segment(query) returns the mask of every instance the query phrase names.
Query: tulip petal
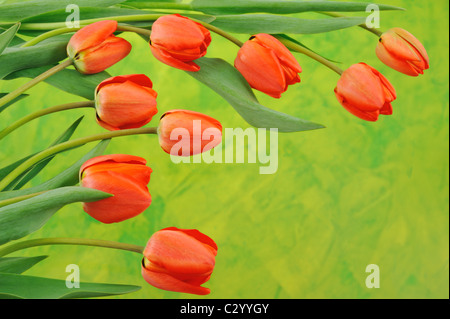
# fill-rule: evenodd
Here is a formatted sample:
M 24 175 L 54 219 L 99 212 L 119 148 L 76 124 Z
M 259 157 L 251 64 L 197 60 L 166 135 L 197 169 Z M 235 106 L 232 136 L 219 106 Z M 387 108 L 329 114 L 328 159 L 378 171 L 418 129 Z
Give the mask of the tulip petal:
M 253 88 L 269 95 L 275 98 L 280 98 L 282 93 L 284 93 L 287 89 L 287 85 L 284 71 L 279 60 L 273 50 L 264 47 L 253 41 L 246 41 L 239 51 L 235 61 L 235 66 L 244 77 L 250 85 Z
M 379 44 L 376 49 L 376 54 L 381 61 L 388 66 L 393 69 L 410 76 L 418 76 L 420 73 L 417 69 L 413 67 L 410 63 L 404 60 L 398 59 L 391 55 L 387 50 L 385 46 L 380 44 Z
M 214 259 L 215 255 L 201 242 L 183 232 L 170 230 L 161 230 L 154 234 L 148 242 L 143 255 L 151 262 L 171 272 L 186 274 L 200 274 L 209 273 L 213 270 L 215 263 Z
M 255 35 L 253 41 L 254 41 L 263 46 L 274 51 L 276 55 L 280 60 L 287 68 L 287 69 L 291 69 L 294 73 L 301 73 L 302 69 L 298 62 L 293 55 L 290 50 L 285 47 L 279 40 L 272 36 L 268 34 L 262 34 L 264 33 Z
M 204 27 L 185 17 L 183 17 L 178 14 L 166 15 L 156 20 L 152 27 L 152 33 L 150 38 L 152 45 L 154 44 L 167 49 L 167 50 L 174 51 L 196 48 L 200 47 L 208 37 L 206 36 L 210 31 L 206 32 Z
M 340 95 L 335 89 L 335 94 L 337 98 L 340 103 L 347 111 L 361 119 L 374 122 L 378 120 L 380 112 L 381 111 L 375 111 L 371 112 L 367 111 L 362 111 L 347 101 L 344 96 Z
M 193 294 L 200 295 L 206 295 L 210 293 L 210 289 L 194 284 L 184 282 L 175 278 L 170 275 L 165 273 L 153 272 L 148 270 L 144 267 L 142 267 L 142 276 L 148 283 L 157 288 L 170 291 Z
M 196 239 L 206 245 L 212 248 L 216 256 L 218 248 L 216 243 L 208 236 L 195 229 L 181 229 L 174 227 L 169 227 L 162 230 L 169 230 L 180 231 Z
M 153 84 L 149 77 L 144 74 L 131 74 L 129 75 L 123 75 L 111 77 L 103 81 L 97 86 L 96 91 L 97 92 L 99 91 L 101 87 L 105 86 L 112 83 L 123 83 L 127 81 L 130 81 L 141 86 L 152 88 Z
M 124 154 L 112 154 L 108 155 L 103 155 L 92 158 L 87 161 L 81 166 L 80 170 L 81 174 L 87 168 L 99 163 L 109 162 L 134 164 L 145 165 L 147 162 L 144 158 L 136 156 Z
M 87 203 L 83 203 L 83 208 L 90 216 L 103 223 L 109 224 L 119 222 L 137 216 L 146 210 L 151 205 L 151 197 L 147 188 L 137 184 L 134 180 L 129 179 L 125 174 L 108 171 L 103 172 L 97 172 L 84 177 L 82 180 L 82 186 L 103 191 L 115 195 L 104 200 Z
M 82 28 L 73 35 L 70 40 L 68 44 L 68 53 L 71 58 L 74 58 L 76 54 L 80 52 L 89 48 L 97 46 L 104 41 L 113 34 L 116 30 L 118 25 L 117 21 L 111 20 L 106 20 L 93 23 L 87 26 Z
M 393 30 L 401 37 L 413 47 L 417 50 L 417 52 L 425 62 L 425 68 L 423 69 L 428 69 L 429 67 L 429 57 L 427 52 L 425 48 L 421 42 L 413 35 L 407 31 L 403 29 L 399 28 L 394 28 Z
M 124 39 L 114 36 L 110 36 L 98 46 L 90 48 L 80 52 L 77 59 L 75 59 L 74 64 L 78 71 L 85 74 L 93 74 L 101 72 L 110 67 L 124 58 L 130 53 L 132 47 L 130 43 Z
M 97 119 L 100 125 L 106 124 L 106 128 L 114 128 L 115 130 L 141 127 L 150 122 L 154 115 L 157 113 L 156 92 L 150 88 L 144 87 L 135 83 L 130 81 L 119 83 L 111 83 L 101 87 L 97 95 L 96 100 Z
M 378 76 L 371 71 L 373 70 L 364 63 L 358 63 L 345 70 L 338 81 L 336 90 L 341 96 L 345 97 L 346 103 L 349 105 L 354 105 L 362 111 L 372 112 L 379 111 L 383 106 L 385 102 L 385 93 L 384 88 Z
M 173 57 L 167 53 L 163 50 L 161 50 L 151 45 L 150 47 L 153 54 L 155 58 L 161 62 L 178 69 L 191 72 L 196 72 L 200 70 L 200 67 L 195 63 L 190 61 L 186 62 L 177 59 Z

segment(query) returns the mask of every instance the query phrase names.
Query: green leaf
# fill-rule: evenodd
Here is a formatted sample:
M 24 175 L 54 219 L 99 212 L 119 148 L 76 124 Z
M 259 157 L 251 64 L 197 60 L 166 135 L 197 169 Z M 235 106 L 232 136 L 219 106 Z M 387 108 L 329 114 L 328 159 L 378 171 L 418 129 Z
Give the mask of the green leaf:
M 25 185 L 29 181 L 33 178 L 43 169 L 47 166 L 49 162 L 53 159 L 55 155 L 42 161 L 35 165 L 25 172 L 3 190 L 6 191 L 13 189 L 19 189 Z M 82 116 L 71 125 L 68 129 L 64 131 L 62 135 L 55 140 L 49 147 L 51 147 L 69 140 L 81 122 L 84 116 Z M 19 165 L 29 158 L 30 156 L 17 162 L 7 167 L 10 168 L 12 165 L 14 169 Z M 0 177 L 1 175 L 3 179 L 4 172 L 0 172 Z
M 76 70 L 70 69 L 64 69 L 46 79 L 45 82 L 63 91 L 91 100 L 95 99 L 95 90 L 99 83 L 112 76 L 108 72 L 104 71 L 96 74 L 88 75 L 82 74 Z M 21 77 L 33 78 L 53 67 L 53 65 L 49 66 L 27 69 L 12 73 L 5 77 L 5 80 L 10 80 Z
M 35 257 L 4 257 L 0 258 L 0 273 L 9 273 L 20 274 L 24 272 L 34 266 L 34 265 L 47 258 L 49 256 L 37 256 Z
M 92 19 L 117 16 L 132 15 L 147 14 L 150 12 L 139 10 L 134 9 L 118 8 L 111 8 L 89 7 L 82 7 L 79 11 L 81 19 L 85 20 Z M 62 10 L 57 10 L 48 12 L 41 14 L 32 16 L 28 18 L 22 20 L 22 23 L 44 23 L 61 22 L 65 22 L 68 15 L 65 9 L 60 9 Z
M 220 59 L 201 58 L 195 61 L 202 68 L 197 72 L 188 72 L 188 74 L 208 86 L 225 99 L 250 125 L 261 128 L 277 128 L 281 132 L 297 132 L 324 128 L 324 126 L 305 120 L 300 119 L 268 108 L 261 105 L 256 98 L 251 88 L 245 79 L 235 68 L 225 61 Z
M 304 1 L 296 0 L 290 1 L 282 0 L 278 1 L 272 0 L 241 0 L 237 1 L 233 0 L 193 0 L 192 5 L 195 10 L 215 15 L 226 14 L 256 13 L 259 12 L 279 14 L 286 14 L 313 11 L 355 12 L 360 11 L 365 12 L 368 5 L 373 3 L 351 2 L 329 1 Z M 401 8 L 388 5 L 379 4 L 379 10 L 404 10 Z
M 0 113 L 6 109 L 8 107 L 12 105 L 22 99 L 28 96 L 28 94 L 21 94 L 21 95 L 11 101 L 0 107 Z M 1 98 L 6 95 L 10 93 L 0 93 L 0 98 Z
M 80 282 L 80 288 L 67 288 L 65 280 L 53 279 L 40 277 L 1 273 L 0 276 L 0 298 L 41 299 L 60 299 L 83 298 L 87 298 L 120 295 L 134 292 L 140 289 L 140 286 L 115 284 L 93 283 Z
M 28 195 L 59 188 L 61 187 L 72 186 L 78 184 L 79 180 L 79 170 L 84 163 L 88 160 L 92 158 L 103 154 L 110 141 L 111 140 L 104 140 L 99 143 L 89 152 L 79 160 L 62 172 L 57 175 L 46 182 L 37 186 L 29 188 L 19 190 L 4 192 L 0 192 L 0 201 L 22 196 Z
M 0 79 L 2 79 L 9 74 L 20 70 L 50 65 L 58 62 L 66 58 L 67 58 L 66 47 L 70 37 L 70 35 L 61 35 L 43 41 L 35 46 L 29 47 L 19 47 L 7 48 L 0 57 Z
M 246 14 L 244 15 L 229 15 L 219 16 L 211 23 L 215 26 L 229 32 L 238 33 L 254 34 L 261 33 L 276 34 L 281 33 L 304 34 L 310 34 L 328 32 L 359 25 L 365 22 L 366 17 L 351 17 L 319 19 L 301 19 L 294 17 L 277 15 L 261 14 Z
M 40 195 L 6 206 L 0 208 L 0 245 L 8 242 L 12 240 L 19 239 L 39 229 L 60 209 L 66 205 L 77 202 L 89 202 L 96 201 L 110 197 L 111 195 L 94 189 L 72 186 L 74 187 L 64 187 L 48 191 Z
M 0 55 L 1 55 L 3 51 L 7 48 L 10 43 L 14 38 L 16 34 L 20 27 L 20 23 L 17 23 L 4 32 L 0 34 Z
M 33 0 L 29 1 L 25 1 L 18 3 L 4 4 L 0 5 L 0 22 L 15 22 L 20 21 L 28 17 L 60 9 L 65 9 L 70 4 L 74 4 L 80 7 L 92 6 L 93 0 Z M 108 7 L 122 2 L 125 0 L 95 0 L 95 5 L 98 7 Z

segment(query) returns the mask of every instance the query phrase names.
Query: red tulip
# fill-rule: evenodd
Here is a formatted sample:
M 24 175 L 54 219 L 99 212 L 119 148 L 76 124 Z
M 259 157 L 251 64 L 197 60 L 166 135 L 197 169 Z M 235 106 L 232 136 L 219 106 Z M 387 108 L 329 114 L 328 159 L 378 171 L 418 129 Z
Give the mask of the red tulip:
M 164 151 L 172 155 L 181 156 L 189 156 L 205 152 L 220 144 L 222 136 L 222 126 L 220 122 L 213 118 L 201 113 L 185 110 L 173 110 L 167 112 L 161 117 L 158 129 L 158 133 L 160 144 Z
M 336 96 L 340 103 L 351 113 L 364 120 L 371 121 L 377 121 L 380 114 L 385 115 L 390 115 L 394 112 L 390 103 L 396 99 L 396 93 L 393 87 L 387 79 L 379 72 L 365 63 L 360 63 L 352 66 L 342 73 L 335 89 Z
M 405 30 L 398 28 L 394 28 L 382 34 L 376 49 L 376 53 L 380 60 L 388 66 L 404 74 L 412 76 L 417 76 L 424 73 L 423 71 L 429 68 L 429 57 L 423 45 L 412 34 Z
M 257 34 L 246 41 L 239 51 L 234 63 L 235 66 L 248 82 L 252 88 L 265 93 L 275 98 L 280 98 L 282 93 L 286 91 L 288 86 L 300 82 L 300 76 L 297 74 L 302 72 L 300 65 L 292 54 L 281 42 L 271 35 L 265 34 Z
M 150 44 L 151 50 L 156 59 L 168 65 L 182 70 L 195 72 L 200 70 L 200 67 L 193 61 L 205 55 L 208 47 L 211 42 L 211 36 L 209 31 L 200 24 L 178 14 L 174 14 L 161 17 L 154 22 L 150 39 Z
M 96 157 L 89 160 L 83 164 L 80 170 L 80 183 L 82 187 L 93 188 L 113 195 L 114 196 L 95 202 L 83 203 L 83 207 L 84 211 L 97 220 L 106 224 L 119 222 L 137 216 L 150 206 L 151 202 L 151 198 L 147 186 L 150 180 L 151 168 L 145 165 L 146 163 L 145 159 L 139 157 L 128 155 L 117 154 Z
M 94 23 L 82 28 L 73 35 L 70 40 L 67 47 L 67 52 L 70 58 L 74 59 L 74 64 L 78 71 L 85 74 L 92 74 L 101 72 L 110 67 L 124 58 L 131 52 L 131 44 L 124 39 L 117 37 L 113 34 L 117 28 L 117 21 L 109 20 L 105 20 Z
M 150 239 L 145 247 L 142 265 L 142 273 L 143 277 L 148 283 L 157 288 L 165 290 L 186 293 L 201 295 L 205 295 L 210 293 L 210 289 L 200 286 L 209 280 L 214 268 L 218 247 L 212 239 L 196 230 L 188 230 L 171 227 L 160 230 L 155 233 Z
M 97 122 L 103 127 L 111 131 L 115 130 L 137 128 L 141 127 L 150 122 L 153 116 L 157 113 L 156 100 L 157 94 L 152 88 L 152 82 L 148 77 L 142 74 L 129 75 L 112 77 L 101 82 L 96 89 L 96 100 Z

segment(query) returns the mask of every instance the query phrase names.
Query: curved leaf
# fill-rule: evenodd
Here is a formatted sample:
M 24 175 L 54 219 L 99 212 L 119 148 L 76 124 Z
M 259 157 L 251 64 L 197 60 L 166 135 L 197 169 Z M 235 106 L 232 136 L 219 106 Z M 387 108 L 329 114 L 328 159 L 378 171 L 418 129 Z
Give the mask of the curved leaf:
M 263 12 L 267 13 L 284 14 L 296 13 L 312 11 L 354 12 L 359 11 L 365 12 L 368 5 L 374 3 L 351 2 L 329 1 L 306 1 L 296 0 L 290 1 L 282 0 L 278 1 L 274 0 L 241 0 L 237 1 L 233 0 L 193 0 L 192 5 L 195 10 L 215 15 L 226 14 L 235 14 Z M 390 5 L 378 4 L 380 10 L 402 10 L 404 9 Z
M 247 14 L 243 15 L 231 15 L 217 16 L 212 24 L 228 32 L 253 34 L 262 33 L 276 34 L 279 33 L 306 34 L 310 34 L 328 32 L 359 25 L 365 22 L 366 17 L 348 17 L 338 18 L 316 19 L 302 19 L 294 17 L 278 15 L 260 14 Z
M 56 63 L 66 58 L 67 58 L 66 47 L 71 35 L 61 35 L 46 40 L 32 47 L 19 47 L 7 48 L 0 57 L 0 79 L 2 79 L 9 74 L 19 70 L 44 66 Z
M 138 290 L 142 287 L 131 285 L 112 284 L 96 283 L 92 283 L 80 282 L 80 288 L 66 288 L 66 280 L 53 279 L 40 277 L 20 275 L 14 274 L 0 273 L 0 298 L 27 299 L 57 299 L 86 298 L 117 295 L 130 293 Z
M 17 23 L 4 32 L 0 34 L 0 55 L 1 55 L 3 51 L 7 48 L 10 42 L 12 41 L 16 34 L 20 26 L 20 23 Z
M 89 202 L 96 201 L 110 197 L 111 195 L 94 189 L 79 187 L 63 187 L 43 193 L 43 194 L 6 206 L 0 208 L 0 245 L 8 242 L 12 240 L 19 239 L 39 229 L 60 209 L 66 205 L 77 202 Z
M 20 21 L 28 17 L 37 15 L 43 13 L 60 9 L 65 9 L 70 4 L 74 4 L 80 7 L 91 6 L 93 2 L 92 0 L 33 0 L 29 1 L 22 1 L 18 3 L 4 4 L 0 5 L 0 22 L 13 22 Z M 95 5 L 99 7 L 106 7 L 120 3 L 126 0 L 96 0 Z
M 49 256 L 38 256 L 34 257 L 4 257 L 0 258 L 0 273 L 9 273 L 20 274 L 34 266 L 34 265 L 47 258 Z
M 251 88 L 245 79 L 235 68 L 225 61 L 221 59 L 201 58 L 195 61 L 202 68 L 197 72 L 188 72 L 188 74 L 205 84 L 228 101 L 231 106 L 251 125 L 261 128 L 277 128 L 281 132 L 295 132 L 319 129 L 325 126 L 301 119 L 273 110 L 261 105 L 256 98 Z

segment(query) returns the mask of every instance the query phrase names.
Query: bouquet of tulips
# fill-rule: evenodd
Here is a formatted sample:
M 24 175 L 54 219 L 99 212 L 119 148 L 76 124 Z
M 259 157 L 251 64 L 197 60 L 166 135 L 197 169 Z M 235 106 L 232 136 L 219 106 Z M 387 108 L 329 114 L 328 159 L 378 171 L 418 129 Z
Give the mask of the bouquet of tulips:
M 212 276 L 218 247 L 214 240 L 197 230 L 172 227 L 162 229 L 151 235 L 145 247 L 96 239 L 64 238 L 21 239 L 45 226 L 46 222 L 61 208 L 72 203 L 81 203 L 84 211 L 97 221 L 105 224 L 118 223 L 144 213 L 152 202 L 148 187 L 152 171 L 144 158 L 125 154 L 106 154 L 107 145 L 116 137 L 135 135 L 156 135 L 162 149 L 161 156 L 191 156 L 209 151 L 221 143 L 223 122 L 206 114 L 180 108 L 159 113 L 157 103 L 158 93 L 154 90 L 152 80 L 144 74 L 109 74 L 108 69 L 117 63 L 123 63 L 134 46 L 120 35 L 132 31 L 148 42 L 149 50 L 140 55 L 150 63 L 163 63 L 175 69 L 187 72 L 192 78 L 208 86 L 227 101 L 248 124 L 253 127 L 276 129 L 280 132 L 299 132 L 325 128 L 322 124 L 292 116 L 261 105 L 255 95 L 255 89 L 277 100 L 289 89 L 296 90 L 302 69 L 295 55 L 303 54 L 339 74 L 335 89 L 336 103 L 353 115 L 355 121 L 377 121 L 381 115 L 392 115 L 396 91 L 385 75 L 363 62 L 352 65 L 343 70 L 332 61 L 302 44 L 295 35 L 327 32 L 350 27 L 362 27 L 374 35 L 375 53 L 384 64 L 409 76 L 417 76 L 430 67 L 426 49 L 410 32 L 399 28 L 384 31 L 366 25 L 368 3 L 331 1 L 210 0 L 176 1 L 140 1 L 130 0 L 72 1 L 78 7 L 80 18 L 78 26 L 67 26 L 67 3 L 60 1 L 27 0 L 0 3 L 0 76 L 3 81 L 30 77 L 28 82 L 12 91 L 0 93 L 0 112 L 14 112 L 14 104 L 21 99 L 32 100 L 27 91 L 43 82 L 87 100 L 44 108 L 38 100 L 33 100 L 35 111 L 11 123 L 1 121 L 0 132 L 4 160 L 0 173 L 0 295 L 21 298 L 59 298 L 105 296 L 134 292 L 139 286 L 85 283 L 76 292 L 65 286 L 63 281 L 21 275 L 44 257 L 7 257 L 12 253 L 25 248 L 43 245 L 84 245 L 126 250 L 140 254 L 143 279 L 157 289 L 201 295 L 210 293 L 209 289 L 202 286 Z M 77 108 L 95 109 L 95 119 L 104 132 L 72 140 L 73 134 L 82 119 L 76 120 L 50 147 L 34 154 L 24 154 L 22 159 L 8 159 L 7 135 L 29 122 L 49 114 Z M 95 141 L 94 148 L 59 174 L 50 177 L 42 184 L 25 187 L 51 161 L 56 161 L 58 154 Z M 220 57 L 208 57 L 208 48 L 214 45 L 212 34 L 223 37 L 239 48 L 233 66 Z M 316 12 L 319 19 L 302 19 L 300 13 Z M 403 10 L 394 6 L 379 4 L 377 10 Z M 146 126 L 156 115 L 160 119 L 157 127 Z M 361 16 L 346 16 L 344 12 L 361 12 Z

